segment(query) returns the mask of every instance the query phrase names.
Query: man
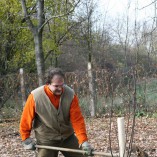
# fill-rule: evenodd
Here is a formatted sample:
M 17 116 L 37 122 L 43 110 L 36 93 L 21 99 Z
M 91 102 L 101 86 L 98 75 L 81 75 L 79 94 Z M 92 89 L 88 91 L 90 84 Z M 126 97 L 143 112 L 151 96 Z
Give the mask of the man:
M 84 120 L 79 106 L 78 99 L 74 92 L 71 88 L 64 84 L 64 74 L 61 69 L 55 68 L 48 73 L 46 85 L 39 87 L 31 92 L 26 102 L 22 115 L 20 125 L 20 132 L 23 143 L 25 149 L 35 150 L 35 145 L 30 136 L 31 130 L 34 129 L 35 135 L 36 140 L 38 145 L 54 146 L 58 147 L 62 147 L 74 149 L 79 149 L 79 145 L 84 150 L 86 150 L 88 155 L 91 155 L 92 149 L 88 141 Z M 58 157 L 58 151 L 54 150 L 47 149 L 43 149 L 39 148 L 38 151 L 38 157 Z M 61 152 L 66 157 L 82 157 L 82 155 L 74 153 L 68 152 Z

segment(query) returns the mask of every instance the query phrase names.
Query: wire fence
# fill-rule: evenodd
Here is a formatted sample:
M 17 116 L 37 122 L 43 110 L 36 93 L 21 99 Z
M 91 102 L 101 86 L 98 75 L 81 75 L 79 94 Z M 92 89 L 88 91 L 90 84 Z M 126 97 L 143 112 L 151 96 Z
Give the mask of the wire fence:
M 153 112 L 157 110 L 157 76 L 155 72 L 151 74 L 146 73 L 146 72 L 138 67 L 133 69 L 131 68 L 126 70 L 122 69 L 113 70 L 105 69 L 97 70 L 93 71 L 94 80 L 93 78 L 96 101 L 96 106 L 97 114 L 102 114 L 108 112 L 112 106 L 112 111 L 118 114 L 126 113 L 133 109 L 134 101 L 134 97 L 136 97 L 136 102 L 137 114 L 141 114 L 141 113 L 145 114 L 149 112 Z M 22 110 L 22 99 L 21 86 L 20 81 L 21 77 L 19 73 L 15 73 L 17 74 L 12 74 L 0 77 L 0 107 L 1 117 L 7 117 L 16 116 L 16 111 Z M 79 72 L 75 72 L 65 73 L 65 80 L 66 84 L 73 88 L 75 92 L 79 98 L 80 104 L 85 115 L 90 115 L 89 106 L 90 101 L 89 94 L 89 87 L 88 80 L 89 80 L 87 71 L 83 71 Z M 24 82 L 26 98 L 32 90 L 38 87 L 38 83 L 37 74 L 24 73 Z M 13 112 L 9 113 L 8 108 Z

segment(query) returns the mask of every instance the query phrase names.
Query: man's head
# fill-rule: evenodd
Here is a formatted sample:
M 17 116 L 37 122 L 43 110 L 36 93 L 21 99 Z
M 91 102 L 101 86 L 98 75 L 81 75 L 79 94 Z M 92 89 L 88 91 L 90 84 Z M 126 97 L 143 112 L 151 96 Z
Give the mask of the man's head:
M 46 82 L 48 85 L 50 90 L 56 95 L 61 95 L 62 93 L 62 91 L 64 83 L 64 75 L 63 71 L 59 68 L 55 68 L 55 69 L 50 70 L 47 77 L 47 82 Z

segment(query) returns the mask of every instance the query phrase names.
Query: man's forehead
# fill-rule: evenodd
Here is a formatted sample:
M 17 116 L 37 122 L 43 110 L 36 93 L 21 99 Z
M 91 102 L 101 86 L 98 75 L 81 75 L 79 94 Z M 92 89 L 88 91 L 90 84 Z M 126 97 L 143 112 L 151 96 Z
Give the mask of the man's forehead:
M 53 80 L 52 78 L 52 82 L 64 82 L 64 78 L 62 76 L 58 75 L 54 75 Z

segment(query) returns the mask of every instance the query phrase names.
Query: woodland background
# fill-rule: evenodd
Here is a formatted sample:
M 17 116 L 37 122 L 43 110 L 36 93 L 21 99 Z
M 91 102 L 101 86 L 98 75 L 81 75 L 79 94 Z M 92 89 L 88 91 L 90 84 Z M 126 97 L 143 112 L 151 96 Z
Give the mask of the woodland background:
M 2 150 L 0 153 L 4 156 L 8 156 L 7 151 L 16 156 L 20 150 L 10 152 L 9 144 L 10 139 L 20 147 L 20 141 L 18 131 L 18 125 L 24 102 L 31 90 L 43 84 L 46 72 L 51 68 L 55 67 L 59 67 L 63 69 L 66 75 L 66 83 L 74 89 L 79 98 L 81 108 L 87 122 L 87 129 L 92 143 L 98 150 L 107 151 L 111 151 L 111 148 L 118 151 L 118 146 L 112 138 L 116 137 L 116 128 L 115 119 L 120 116 L 124 116 L 129 123 L 126 123 L 126 129 L 128 133 L 128 144 L 135 143 L 143 147 L 151 156 L 156 156 L 157 141 L 156 137 L 157 99 L 157 34 L 156 29 L 157 25 L 156 14 L 156 0 L 149 4 L 154 6 L 154 16 L 147 20 L 140 21 L 135 17 L 134 22 L 130 22 L 129 16 L 126 12 L 123 16 L 112 19 L 109 17 L 104 17 L 104 21 L 100 20 L 101 15 L 97 11 L 97 3 L 91 0 L 77 1 L 73 0 L 47 1 L 42 0 L 26 1 L 8 0 L 10 1 L 0 0 L 0 34 L 1 38 L 0 43 L 0 122 L 1 136 L 3 140 L 0 148 L 6 148 L 5 154 Z M 20 68 L 24 68 L 24 75 L 19 74 Z M 104 137 L 107 141 L 107 144 L 101 141 Z M 93 136 L 98 132 L 103 136 Z M 145 140 L 141 136 L 141 131 L 145 136 Z M 23 86 L 21 86 L 21 79 L 24 79 Z M 103 121 L 108 125 L 104 127 Z M 130 0 L 127 9 L 129 11 Z M 26 152 L 25 156 L 29 155 Z

